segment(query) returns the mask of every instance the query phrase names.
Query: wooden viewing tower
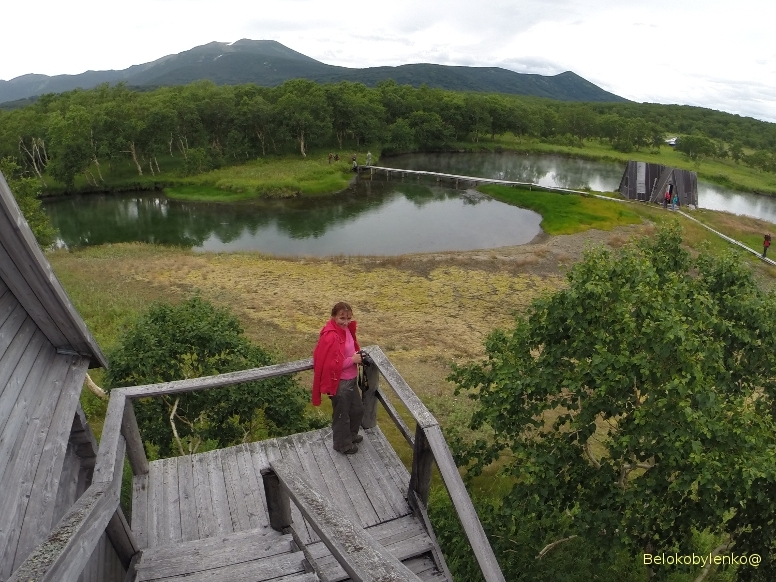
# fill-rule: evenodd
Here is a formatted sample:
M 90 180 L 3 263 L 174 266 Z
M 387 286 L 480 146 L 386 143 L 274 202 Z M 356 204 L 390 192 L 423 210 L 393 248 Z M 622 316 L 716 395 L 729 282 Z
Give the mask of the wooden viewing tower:
M 504 579 L 436 420 L 377 346 L 367 348 L 376 364 L 370 368 L 370 388 L 365 394 L 364 440 L 357 455 L 343 456 L 330 450 L 331 428 L 196 454 L 148 462 L 132 406 L 133 399 L 219 388 L 311 369 L 311 359 L 209 377 L 112 390 L 99 447 L 78 402 L 88 367 L 106 367 L 106 359 L 62 288 L 18 208 L 5 180 L 0 174 L 0 494 L 0 581 L 103 582 L 157 581 L 218 582 L 398 581 L 452 581 L 426 512 L 433 463 L 437 466 L 487 582 Z M 407 471 L 376 422 L 379 402 L 412 448 L 412 472 Z M 126 459 L 132 472 L 131 521 L 126 518 L 119 502 Z M 378 383 L 380 375 L 409 412 L 416 426 L 411 430 Z

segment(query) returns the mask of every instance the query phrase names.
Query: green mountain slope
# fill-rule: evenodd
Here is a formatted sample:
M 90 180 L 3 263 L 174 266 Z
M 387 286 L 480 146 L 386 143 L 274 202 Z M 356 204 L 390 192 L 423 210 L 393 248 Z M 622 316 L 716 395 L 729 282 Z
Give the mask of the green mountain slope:
M 254 83 L 265 86 L 276 86 L 289 79 L 302 78 L 324 83 L 347 80 L 373 86 L 381 81 L 392 79 L 401 84 L 459 90 L 528 95 L 569 101 L 621 102 L 626 100 L 602 89 L 571 72 L 550 76 L 523 74 L 496 67 L 470 67 L 429 64 L 410 64 L 393 67 L 350 68 L 327 65 L 291 49 L 275 41 L 243 39 L 232 44 L 213 42 L 151 62 L 119 71 L 89 71 L 80 75 L 26 75 L 7 81 L 0 81 L 0 103 L 22 100 L 42 94 L 64 92 L 78 87 L 87 89 L 102 83 L 116 83 L 122 81 L 137 87 L 187 84 L 200 79 L 208 79 L 218 84 Z

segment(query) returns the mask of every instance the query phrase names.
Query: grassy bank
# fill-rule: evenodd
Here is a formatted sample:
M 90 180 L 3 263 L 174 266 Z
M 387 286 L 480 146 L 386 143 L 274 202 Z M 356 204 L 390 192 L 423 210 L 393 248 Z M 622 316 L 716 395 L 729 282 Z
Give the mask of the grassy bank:
M 584 140 L 580 146 L 561 145 L 533 138 L 518 138 L 510 134 L 504 134 L 492 140 L 484 139 L 475 144 L 468 142 L 460 142 L 454 145 L 454 149 L 461 151 L 511 151 L 521 153 L 554 154 L 597 161 L 612 161 L 624 163 L 630 160 L 635 160 L 666 165 L 697 172 L 701 179 L 735 190 L 772 195 L 776 195 L 776 174 L 759 171 L 744 165 L 728 160 L 704 159 L 696 163 L 667 145 L 655 149 L 647 149 L 626 153 L 615 150 L 607 143 L 592 139 Z
M 311 156 L 307 158 L 291 156 L 253 160 L 242 165 L 227 167 L 179 180 L 181 185 L 165 188 L 165 192 L 169 197 L 184 200 L 226 202 L 254 198 L 289 197 L 297 195 L 313 196 L 330 194 L 341 191 L 347 187 L 353 176 L 349 162 L 344 160 L 329 163 L 325 155 Z
M 553 235 L 572 234 L 593 228 L 604 230 L 610 230 L 615 227 L 641 223 L 642 219 L 629 205 L 613 203 L 595 198 L 549 192 L 538 191 L 494 185 L 485 185 L 478 189 L 497 199 L 513 205 L 533 210 L 542 215 L 541 228 L 547 233 Z

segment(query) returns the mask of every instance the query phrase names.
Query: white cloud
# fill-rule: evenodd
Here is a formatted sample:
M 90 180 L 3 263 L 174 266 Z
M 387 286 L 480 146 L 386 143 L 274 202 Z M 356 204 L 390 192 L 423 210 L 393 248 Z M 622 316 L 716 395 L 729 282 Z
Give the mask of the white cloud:
M 270 3 L 235 0 L 137 0 L 126 6 L 94 0 L 39 0 L 35 4 L 36 21 L 30 23 L 29 4 L 13 3 L 3 7 L 4 33 L 0 38 L 0 79 L 9 79 L 26 73 L 75 74 L 91 69 L 120 69 L 215 40 L 231 42 L 241 38 L 272 39 L 328 64 L 357 67 L 423 62 L 476 66 L 502 66 L 520 72 L 551 74 L 571 70 L 603 88 L 633 100 L 696 104 L 776 121 L 776 46 L 772 41 L 773 3 L 763 0 L 651 0 L 647 5 L 641 0 L 454 0 L 442 1 L 394 0 L 389 7 L 383 3 L 340 4 L 309 0 L 286 0 Z

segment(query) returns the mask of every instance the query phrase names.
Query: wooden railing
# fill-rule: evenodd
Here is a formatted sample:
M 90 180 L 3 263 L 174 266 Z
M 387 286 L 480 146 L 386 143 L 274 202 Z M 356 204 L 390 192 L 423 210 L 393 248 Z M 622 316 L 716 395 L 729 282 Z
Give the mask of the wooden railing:
M 62 520 L 47 541 L 40 545 L 8 582 L 74 582 L 85 566 L 101 535 L 115 514 L 118 507 L 125 456 L 135 476 L 149 474 L 149 466 L 131 401 L 135 399 L 218 388 L 312 370 L 312 358 L 303 360 L 213 376 L 164 383 L 112 389 L 95 466 L 92 485 Z M 378 346 L 366 347 L 375 365 L 366 368 L 371 388 L 364 394 L 364 429 L 377 426 L 377 402 L 381 403 L 413 450 L 412 470 L 409 485 L 408 502 L 427 521 L 426 510 L 434 461 L 438 468 L 481 569 L 486 582 L 504 582 L 504 578 L 447 445 L 438 422 L 397 371 Z M 414 433 L 378 386 L 381 374 L 417 424 Z M 130 531 L 128 535 L 128 543 L 137 560 L 139 545 Z
M 262 474 L 271 526 L 279 532 L 292 525 L 290 501 L 295 503 L 304 517 L 326 546 L 354 582 L 422 582 L 415 574 L 332 503 L 317 491 L 315 487 L 289 464 L 281 460 L 271 461 L 271 471 Z

